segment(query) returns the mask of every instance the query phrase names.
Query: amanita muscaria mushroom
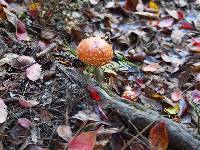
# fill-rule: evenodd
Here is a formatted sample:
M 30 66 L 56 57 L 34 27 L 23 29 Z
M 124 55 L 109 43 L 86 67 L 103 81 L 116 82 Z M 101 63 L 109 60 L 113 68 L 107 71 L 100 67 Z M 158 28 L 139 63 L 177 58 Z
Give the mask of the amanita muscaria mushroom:
M 111 45 L 104 40 L 96 37 L 92 37 L 85 39 L 81 41 L 77 48 L 77 55 L 80 60 L 85 63 L 92 66 L 95 66 L 96 70 L 97 80 L 100 82 L 102 82 L 102 75 L 100 71 L 99 67 L 104 65 L 108 63 L 112 60 L 113 56 L 113 50 Z
M 134 101 L 137 97 L 136 93 L 134 91 L 128 90 L 126 91 L 124 91 L 122 97 L 126 99 Z

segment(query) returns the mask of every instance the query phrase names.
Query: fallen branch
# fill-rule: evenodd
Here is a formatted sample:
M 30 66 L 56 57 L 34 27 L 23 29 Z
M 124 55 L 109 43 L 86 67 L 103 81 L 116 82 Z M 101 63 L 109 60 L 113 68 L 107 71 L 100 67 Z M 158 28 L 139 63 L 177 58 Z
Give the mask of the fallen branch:
M 46 48 L 42 51 L 36 54 L 37 57 L 40 57 L 48 53 L 52 50 L 57 47 L 57 44 L 55 43 L 50 44 L 47 48 Z
M 157 120 L 158 121 L 165 121 L 167 125 L 169 133 L 169 147 L 176 149 L 189 150 L 193 149 L 197 150 L 200 149 L 200 136 L 191 129 L 187 128 L 183 124 L 179 124 L 169 119 L 162 116 L 157 112 L 147 108 L 137 103 L 129 103 L 131 104 L 124 103 L 124 99 L 120 97 L 111 97 L 102 89 L 98 86 L 96 82 L 91 81 L 88 77 L 84 76 L 81 72 L 75 69 L 69 68 L 68 67 L 65 71 L 72 77 L 74 81 L 83 86 L 92 85 L 96 87 L 99 90 L 102 97 L 102 103 L 106 103 L 110 104 L 110 107 L 114 110 L 123 118 L 127 118 L 127 123 L 129 118 L 133 124 L 141 131 L 149 124 Z

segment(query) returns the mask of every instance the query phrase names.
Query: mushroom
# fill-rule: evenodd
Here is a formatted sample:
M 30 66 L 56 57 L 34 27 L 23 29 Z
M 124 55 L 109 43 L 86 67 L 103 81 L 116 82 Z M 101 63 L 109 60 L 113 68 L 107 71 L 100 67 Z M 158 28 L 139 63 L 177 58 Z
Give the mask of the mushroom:
M 105 41 L 105 40 L 95 37 L 91 37 L 86 39 L 85 39 L 80 42 L 77 48 L 77 55 L 79 59 L 83 62 L 87 64 L 95 67 L 95 73 L 97 81 L 101 84 L 103 81 L 103 76 L 100 70 L 100 66 L 102 66 L 108 63 L 112 60 L 113 56 L 113 51 L 112 46 Z
M 126 90 L 128 91 L 124 91 L 122 97 L 129 100 L 134 101 L 136 100 L 137 96 L 135 92 L 130 90 Z

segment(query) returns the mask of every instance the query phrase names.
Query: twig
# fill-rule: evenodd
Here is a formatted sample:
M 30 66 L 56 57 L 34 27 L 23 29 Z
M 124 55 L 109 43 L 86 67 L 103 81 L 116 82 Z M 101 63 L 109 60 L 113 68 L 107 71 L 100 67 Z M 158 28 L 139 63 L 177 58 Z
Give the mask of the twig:
M 42 51 L 36 54 L 37 57 L 40 57 L 46 54 L 52 50 L 57 47 L 57 43 L 53 43 L 51 44 L 46 48 Z
M 156 121 L 152 122 L 148 125 L 139 133 L 126 143 L 121 149 L 121 150 L 125 150 L 131 143 L 141 135 L 150 127 L 157 121 L 155 120 Z

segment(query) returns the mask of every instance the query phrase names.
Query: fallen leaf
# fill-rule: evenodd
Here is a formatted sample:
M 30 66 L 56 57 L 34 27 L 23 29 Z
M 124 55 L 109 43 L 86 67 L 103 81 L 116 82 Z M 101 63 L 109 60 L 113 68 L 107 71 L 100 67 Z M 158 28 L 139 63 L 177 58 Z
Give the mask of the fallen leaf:
M 0 123 L 2 123 L 6 121 L 8 113 L 7 108 L 7 107 L 2 99 L 0 99 Z
M 23 55 L 21 56 L 16 57 L 18 58 L 11 59 L 9 65 L 10 65 L 15 68 L 19 69 L 23 69 L 29 67 L 29 66 L 34 64 L 36 62 L 33 57 Z
M 176 10 L 172 10 L 165 8 L 166 11 L 169 15 L 178 20 L 179 18 L 178 14 Z
M 157 5 L 158 4 L 153 1 L 149 1 L 149 8 L 153 9 L 155 12 L 159 12 L 159 6 Z
M 154 72 L 160 67 L 159 63 L 152 63 L 154 64 L 150 64 L 142 68 L 143 71 L 148 72 Z
M 101 121 L 101 120 L 97 114 L 89 110 L 81 110 L 83 111 L 79 111 L 76 115 L 72 116 L 72 118 L 78 119 L 82 121 L 89 121 L 87 120 L 94 121 Z
M 99 3 L 99 0 L 89 0 L 89 2 L 93 5 L 95 5 Z
M 91 98 L 96 101 L 102 100 L 101 99 L 101 97 L 99 92 L 96 88 L 89 86 L 88 85 L 87 89 L 89 93 Z
M 126 10 L 131 11 L 135 11 L 137 6 L 139 2 L 139 0 L 126 0 L 124 6 L 123 6 Z
M 114 7 L 115 3 L 114 1 L 110 1 L 106 3 L 108 4 L 105 5 L 105 8 L 110 8 Z
M 166 123 L 162 121 L 158 123 L 151 129 L 149 136 L 150 148 L 152 150 L 167 150 L 169 141 L 168 135 L 168 131 L 166 125 Z
M 196 89 L 191 92 L 192 100 L 194 103 L 199 103 L 200 101 L 200 91 Z
M 180 27 L 180 28 L 184 29 L 193 30 L 194 28 L 194 27 L 191 23 L 183 21 L 179 23 Z
M 26 148 L 26 150 L 48 150 L 50 149 L 40 147 L 40 146 L 33 144 L 29 144 Z
M 7 6 L 1 3 L 0 4 L 0 19 L 2 20 L 6 20 L 7 18 L 6 14 L 3 9 L 4 8 L 8 7 Z
M 165 97 L 160 94 L 156 92 L 152 89 L 146 86 L 144 90 L 145 93 L 148 98 L 151 98 L 155 99 L 160 100 L 164 98 Z
M 97 132 L 95 131 L 90 131 L 88 132 L 84 132 L 80 134 L 76 137 L 74 138 L 70 141 L 68 146 L 68 150 L 93 150 L 95 145 L 96 141 Z
M 162 28 L 168 28 L 172 26 L 174 21 L 174 19 L 172 18 L 166 18 L 162 20 L 159 22 L 159 27 Z
M 3 8 L 4 12 L 6 13 L 7 19 L 17 30 L 17 27 L 18 19 L 16 15 L 8 10 L 9 9 Z
M 178 103 L 174 106 L 172 106 L 168 108 L 165 108 L 165 111 L 169 113 L 171 115 L 175 115 L 179 112 L 180 108 L 179 107 L 179 103 Z
M 178 30 L 173 30 L 171 36 L 172 42 L 177 45 L 181 44 L 183 36 L 184 36 L 184 33 L 182 31 Z
M 37 105 L 40 103 L 38 101 L 32 100 L 19 99 L 19 102 L 22 107 L 29 108 Z
M 179 20 L 184 20 L 185 16 L 185 14 L 182 10 L 178 10 L 177 12 L 178 14 Z
M 26 128 L 30 128 L 31 124 L 31 121 L 25 118 L 20 118 L 19 117 L 18 122 L 22 127 Z
M 44 40 L 49 40 L 53 39 L 56 35 L 54 32 L 45 30 L 42 30 L 41 34 L 41 38 L 46 39 Z
M 66 141 L 69 141 L 72 137 L 72 133 L 71 129 L 69 125 L 59 125 L 57 129 L 57 131 L 58 135 Z
M 17 25 L 16 32 L 16 36 L 18 40 L 23 41 L 29 41 L 30 39 L 30 37 L 29 37 L 24 23 L 20 20 L 18 20 Z
M 182 97 L 182 91 L 180 89 L 176 88 L 176 90 L 175 88 L 171 96 L 171 99 L 176 102 L 180 100 Z
M 29 4 L 28 7 L 28 11 L 30 16 L 35 17 L 36 17 L 41 7 L 40 3 L 38 2 L 33 2 Z
M 182 98 L 179 102 L 179 111 L 177 115 L 178 116 L 180 117 L 181 116 L 185 113 L 188 107 L 188 104 L 185 99 Z
M 135 14 L 146 17 L 154 19 L 159 19 L 157 15 L 149 12 L 134 12 Z
M 41 78 L 41 72 L 42 68 L 41 70 L 41 65 L 40 65 L 37 63 L 30 66 L 30 67 L 26 69 L 26 75 L 31 81 L 35 81 Z

